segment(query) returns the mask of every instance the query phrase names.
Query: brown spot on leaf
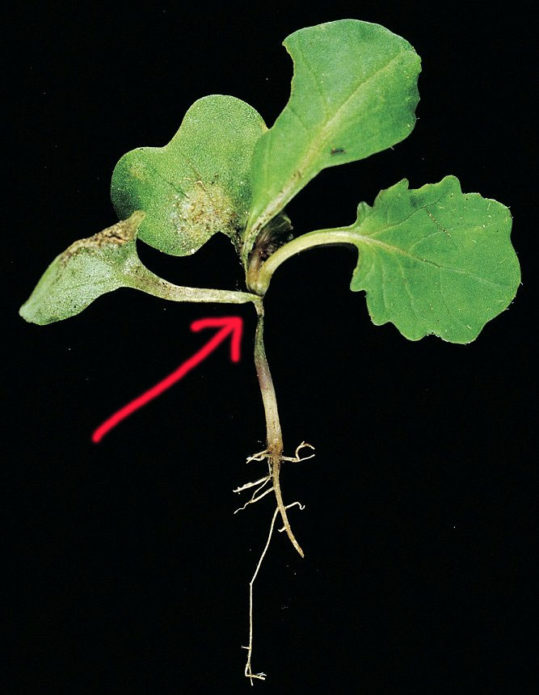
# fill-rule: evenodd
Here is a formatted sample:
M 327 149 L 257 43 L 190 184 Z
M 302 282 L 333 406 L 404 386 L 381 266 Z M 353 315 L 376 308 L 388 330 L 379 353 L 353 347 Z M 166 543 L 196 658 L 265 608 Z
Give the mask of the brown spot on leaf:
M 101 231 L 90 237 L 81 239 L 75 242 L 68 247 L 61 256 L 61 260 L 65 263 L 74 255 L 84 249 L 89 251 L 101 249 L 105 247 L 119 247 L 135 239 L 136 233 L 145 215 L 143 211 L 136 211 L 127 219 L 119 222 Z

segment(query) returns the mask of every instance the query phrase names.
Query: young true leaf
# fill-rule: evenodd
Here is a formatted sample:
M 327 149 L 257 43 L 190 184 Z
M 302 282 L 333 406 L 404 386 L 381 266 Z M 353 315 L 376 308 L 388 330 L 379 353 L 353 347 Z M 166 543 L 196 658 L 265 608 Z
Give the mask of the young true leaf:
M 144 210 L 147 214 L 139 230 L 139 239 L 166 253 L 179 256 L 195 253 L 216 231 L 228 235 L 239 251 L 241 233 L 246 224 L 251 202 L 249 171 L 254 146 L 259 137 L 267 130 L 263 120 L 257 111 L 244 102 L 231 96 L 213 95 L 197 100 L 187 112 L 179 129 L 170 142 L 165 147 L 142 147 L 129 152 L 120 159 L 113 173 L 111 187 L 112 202 L 119 217 L 124 219 L 135 210 Z
M 29 322 L 44 325 L 71 317 L 81 312 L 101 295 L 123 287 L 137 289 L 161 298 L 176 301 L 245 303 L 252 300 L 253 296 L 247 293 L 222 290 L 202 289 L 176 286 L 150 272 L 139 260 L 136 248 L 137 230 L 144 218 L 144 212 L 136 211 L 128 218 L 88 238 L 76 241 L 54 260 L 42 276 L 30 297 L 20 309 L 20 315 Z
M 514 297 L 520 282 L 519 263 L 510 241 L 512 219 L 508 208 L 495 200 L 487 199 L 476 193 L 463 194 L 458 179 L 452 175 L 435 184 L 429 184 L 414 190 L 409 190 L 407 181 L 403 180 L 378 195 L 372 208 L 364 204 L 359 205 L 357 222 L 349 229 L 359 248 L 359 261 L 351 283 L 351 290 L 366 290 L 369 313 L 375 325 L 393 322 L 404 336 L 415 341 L 431 333 L 449 342 L 467 343 L 475 339 L 486 323 L 505 309 Z
M 358 246 L 359 258 L 351 283 L 352 291 L 366 290 L 370 317 L 377 326 L 391 321 L 407 339 L 417 340 L 431 333 L 453 343 L 467 343 L 475 339 L 485 324 L 505 309 L 514 297 L 520 282 L 520 272 L 518 260 L 510 241 L 511 216 L 507 207 L 494 200 L 484 198 L 476 193 L 462 194 L 458 178 L 448 176 L 436 184 L 429 184 L 414 190 L 408 189 L 408 180 L 403 180 L 378 194 L 373 207 L 360 202 L 356 223 L 346 227 L 317 231 L 303 235 L 281 248 L 264 264 L 259 272 L 257 290 L 263 292 L 268 285 L 274 270 L 291 255 L 307 248 L 325 244 L 346 243 Z
M 355 20 L 341 20 L 299 30 L 287 37 L 283 43 L 295 63 L 290 100 L 269 131 L 262 136 L 255 147 L 252 170 L 253 197 L 243 253 L 245 263 L 260 229 L 281 210 L 296 193 L 324 168 L 361 159 L 398 143 L 410 133 L 415 123 L 414 111 L 418 101 L 417 78 L 420 71 L 420 58 L 408 42 L 379 25 Z

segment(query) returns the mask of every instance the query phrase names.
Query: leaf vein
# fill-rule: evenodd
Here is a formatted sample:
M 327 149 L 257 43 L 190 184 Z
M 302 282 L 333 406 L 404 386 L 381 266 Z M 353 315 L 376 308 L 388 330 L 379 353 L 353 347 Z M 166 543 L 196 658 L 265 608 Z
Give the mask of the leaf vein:
M 362 78 L 352 89 L 350 93 L 337 109 L 333 116 L 326 123 L 323 128 L 324 130 L 333 125 L 335 121 L 339 119 L 342 111 L 345 107 L 356 95 L 361 88 L 391 66 L 398 58 L 402 56 L 403 51 L 399 51 L 396 55 L 391 58 L 388 62 L 376 70 L 366 78 Z
M 451 266 L 442 265 L 426 258 L 422 258 L 410 253 L 402 248 L 371 238 L 373 237 L 356 234 L 360 244 L 362 242 L 376 246 L 389 253 L 396 253 L 407 257 L 418 263 L 424 263 L 446 271 L 464 275 L 480 283 L 500 289 L 506 289 L 510 285 L 505 285 L 483 277 L 469 271 L 451 267 Z
M 310 73 L 313 81 L 319 94 L 320 98 L 323 108 L 326 119 L 328 115 L 328 106 L 326 97 L 317 79 L 317 77 L 312 67 L 305 57 L 303 49 L 300 43 L 298 41 L 297 45 L 299 52 L 308 72 Z
M 416 308 L 414 298 L 409 286 L 408 280 L 405 273 L 404 268 L 400 259 L 396 256 L 397 265 L 402 277 L 405 290 L 408 297 L 409 302 L 411 311 L 414 316 L 419 323 L 423 323 L 423 320 Z

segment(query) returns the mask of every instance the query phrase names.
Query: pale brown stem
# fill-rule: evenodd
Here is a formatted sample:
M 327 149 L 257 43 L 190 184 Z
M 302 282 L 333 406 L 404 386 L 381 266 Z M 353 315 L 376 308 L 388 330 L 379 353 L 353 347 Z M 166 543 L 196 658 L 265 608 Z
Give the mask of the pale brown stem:
M 283 500 L 280 484 L 280 473 L 282 460 L 283 446 L 282 432 L 279 417 L 275 390 L 266 355 L 263 336 L 264 328 L 264 308 L 261 300 L 255 304 L 257 310 L 258 318 L 255 336 L 254 351 L 254 359 L 265 412 L 267 436 L 267 456 L 278 510 L 283 522 L 284 529 L 292 544 L 302 558 L 304 553 L 293 533 L 288 519 L 286 507 Z

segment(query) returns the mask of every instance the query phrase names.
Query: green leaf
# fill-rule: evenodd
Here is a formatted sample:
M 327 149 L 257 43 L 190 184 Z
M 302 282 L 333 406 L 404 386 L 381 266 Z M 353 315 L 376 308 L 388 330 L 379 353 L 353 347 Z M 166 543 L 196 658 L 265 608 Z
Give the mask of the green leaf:
M 475 339 L 485 324 L 505 309 L 514 297 L 520 282 L 520 272 L 518 260 L 510 241 L 512 219 L 508 208 L 494 200 L 486 199 L 476 193 L 463 194 L 458 179 L 449 175 L 436 184 L 431 184 L 409 191 L 407 180 L 403 180 L 378 195 L 372 208 L 363 202 L 359 205 L 357 222 L 341 231 L 349 231 L 349 241 L 359 247 L 359 261 L 351 283 L 352 291 L 365 290 L 370 317 L 377 326 L 391 321 L 405 337 L 415 341 L 432 333 L 449 342 L 467 343 Z
M 187 112 L 179 129 L 170 142 L 165 147 L 145 147 L 136 149 L 122 156 L 113 173 L 111 187 L 112 202 L 119 217 L 124 219 L 135 210 L 144 210 L 146 216 L 139 230 L 139 237 L 146 243 L 166 253 L 181 256 L 195 253 L 215 232 L 224 232 L 239 249 L 241 233 L 246 224 L 251 202 L 249 171 L 255 143 L 267 128 L 258 112 L 244 102 L 231 96 L 211 95 L 195 102 Z
M 88 238 L 76 241 L 54 260 L 42 276 L 30 297 L 20 310 L 20 315 L 27 321 L 42 325 L 71 317 L 79 313 L 98 297 L 123 286 L 132 286 L 137 275 L 149 273 L 138 259 L 135 240 L 137 229 L 145 214 L 139 211 L 134 213 L 129 219 L 120 222 Z
M 287 37 L 284 45 L 294 61 L 294 73 L 289 101 L 271 129 L 260 138 L 255 148 L 252 170 L 253 197 L 243 253 L 244 263 L 260 230 L 315 176 L 324 168 L 361 159 L 398 143 L 410 133 L 415 123 L 414 111 L 418 101 L 417 78 L 420 71 L 420 58 L 408 42 L 379 25 L 355 20 L 341 20 L 299 30 Z
M 41 278 L 27 302 L 21 308 L 19 313 L 27 321 L 42 325 L 65 319 L 80 313 L 99 296 L 122 287 L 136 289 L 163 299 L 179 302 L 211 302 L 241 304 L 258 300 L 257 296 L 246 292 L 177 286 L 155 275 L 140 262 L 136 247 L 137 232 L 146 213 L 136 210 L 130 217 L 90 237 L 75 242 L 52 262 Z

